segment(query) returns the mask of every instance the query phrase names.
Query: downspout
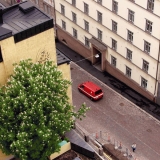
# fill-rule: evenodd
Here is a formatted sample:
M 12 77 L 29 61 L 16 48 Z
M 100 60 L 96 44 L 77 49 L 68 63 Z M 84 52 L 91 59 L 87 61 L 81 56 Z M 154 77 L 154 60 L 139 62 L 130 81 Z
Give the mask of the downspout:
M 154 95 L 154 102 L 155 100 L 156 95 L 155 97 L 157 86 L 158 82 L 157 84 L 158 79 L 158 75 L 159 71 L 158 73 L 159 69 L 159 65 L 160 53 L 160 43 L 159 45 L 159 50 L 158 54 L 159 52 L 158 57 L 157 66 L 156 77 L 156 81 Z
M 53 0 L 54 7 L 54 22 L 55 26 L 54 29 L 55 27 L 56 39 L 58 39 L 57 24 L 56 21 L 56 11 L 55 7 L 56 8 L 55 4 L 55 0 Z

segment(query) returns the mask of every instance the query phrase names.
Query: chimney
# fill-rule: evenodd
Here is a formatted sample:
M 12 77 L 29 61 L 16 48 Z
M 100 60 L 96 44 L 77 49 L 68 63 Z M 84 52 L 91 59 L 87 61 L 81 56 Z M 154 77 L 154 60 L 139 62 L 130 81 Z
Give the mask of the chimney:
M 2 18 L 3 14 L 3 9 L 1 5 L 0 8 L 0 24 L 4 23 L 3 22 L 3 16 Z

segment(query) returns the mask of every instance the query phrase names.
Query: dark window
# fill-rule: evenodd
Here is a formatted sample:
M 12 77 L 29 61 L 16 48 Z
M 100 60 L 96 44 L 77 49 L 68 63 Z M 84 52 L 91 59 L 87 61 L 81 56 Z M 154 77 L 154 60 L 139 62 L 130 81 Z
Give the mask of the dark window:
M 73 28 L 73 37 L 77 39 L 77 30 Z
M 99 90 L 95 92 L 95 95 L 101 94 L 102 92 L 102 90 Z
M 4 61 L 3 60 L 1 49 L 1 46 L 0 48 L 0 62 Z
M 97 4 L 98 3 L 102 5 L 102 0 L 97 0 Z
M 89 21 L 88 23 L 85 19 L 84 22 L 84 28 L 88 33 L 89 31 Z
M 141 86 L 146 89 L 147 87 L 147 80 L 142 77 L 141 78 Z
M 126 66 L 126 76 L 131 77 L 131 69 L 130 68 Z
M 132 60 L 132 51 L 127 48 L 126 58 L 129 60 Z
M 142 69 L 146 72 L 148 72 L 149 67 L 149 63 L 147 61 L 143 60 L 143 62 Z
M 66 22 L 62 20 L 62 29 L 66 30 Z
M 154 23 L 150 22 L 152 21 L 146 20 L 146 26 L 145 31 L 151 33 L 152 31 L 152 24 Z
M 77 22 L 77 18 L 75 13 L 73 11 L 72 14 L 72 20 L 75 24 Z
M 75 6 L 76 6 L 76 0 L 72 0 L 72 5 Z
M 65 8 L 61 3 L 61 14 L 65 15 Z
M 147 7 L 148 10 L 153 12 L 154 8 L 154 0 L 148 0 Z
M 117 50 L 117 41 L 113 39 L 112 40 L 112 49 Z
M 128 10 L 128 21 L 133 22 L 134 22 L 134 12 L 132 10 Z
M 118 2 L 117 2 L 114 0 L 112 0 L 112 11 L 117 14 L 118 12 Z
M 86 36 L 85 39 L 85 46 L 89 47 L 89 40 Z
M 151 44 L 149 42 L 145 41 L 144 42 L 144 50 L 146 53 L 150 53 L 150 48 Z
M 111 66 L 112 64 L 115 68 L 116 66 L 116 61 L 117 61 L 115 57 L 111 56 Z
M 84 3 L 84 14 L 85 12 L 88 16 L 89 12 L 89 7 L 87 3 Z
M 98 29 L 97 30 L 98 39 L 102 41 L 102 31 Z
M 133 42 L 133 32 L 132 32 L 128 30 L 128 35 L 127 39 L 129 42 Z
M 116 22 L 112 20 L 112 31 L 117 33 L 117 22 Z
M 102 13 L 98 11 L 97 12 L 97 21 L 100 23 L 102 23 Z

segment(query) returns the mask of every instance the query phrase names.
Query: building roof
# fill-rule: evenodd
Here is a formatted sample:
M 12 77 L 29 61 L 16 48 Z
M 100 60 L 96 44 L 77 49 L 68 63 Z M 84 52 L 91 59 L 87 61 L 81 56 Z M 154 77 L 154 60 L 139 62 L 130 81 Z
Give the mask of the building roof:
M 11 6 L 4 0 L 0 0 L 0 5 L 3 9 L 4 8 Z
M 60 65 L 65 63 L 69 63 L 71 60 L 60 51 L 57 49 L 56 48 L 57 58 L 57 64 Z
M 8 35 L 8 37 L 13 35 L 15 39 L 15 42 L 17 42 L 35 35 L 48 29 L 53 28 L 53 19 L 44 13 L 35 6 L 34 5 L 34 4 L 28 1 L 26 1 L 21 3 L 20 3 L 4 9 L 3 6 L 0 10 L 0 30 L 3 28 L 7 29 L 9 31 L 7 32 L 12 31 L 12 35 Z M 4 39 L 4 37 L 7 38 L 7 36 L 4 36 L 6 33 L 5 31 L 3 36 L 2 32 L 1 32 L 0 36 L 0 40 Z

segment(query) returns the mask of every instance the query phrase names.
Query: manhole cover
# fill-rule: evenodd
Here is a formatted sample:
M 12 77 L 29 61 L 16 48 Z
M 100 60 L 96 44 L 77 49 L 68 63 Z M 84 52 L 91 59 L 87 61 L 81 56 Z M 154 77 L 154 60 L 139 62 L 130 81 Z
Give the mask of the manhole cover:
M 152 132 L 152 130 L 150 129 L 145 130 L 148 132 Z
M 119 104 L 120 106 L 124 106 L 124 104 L 122 103 Z

